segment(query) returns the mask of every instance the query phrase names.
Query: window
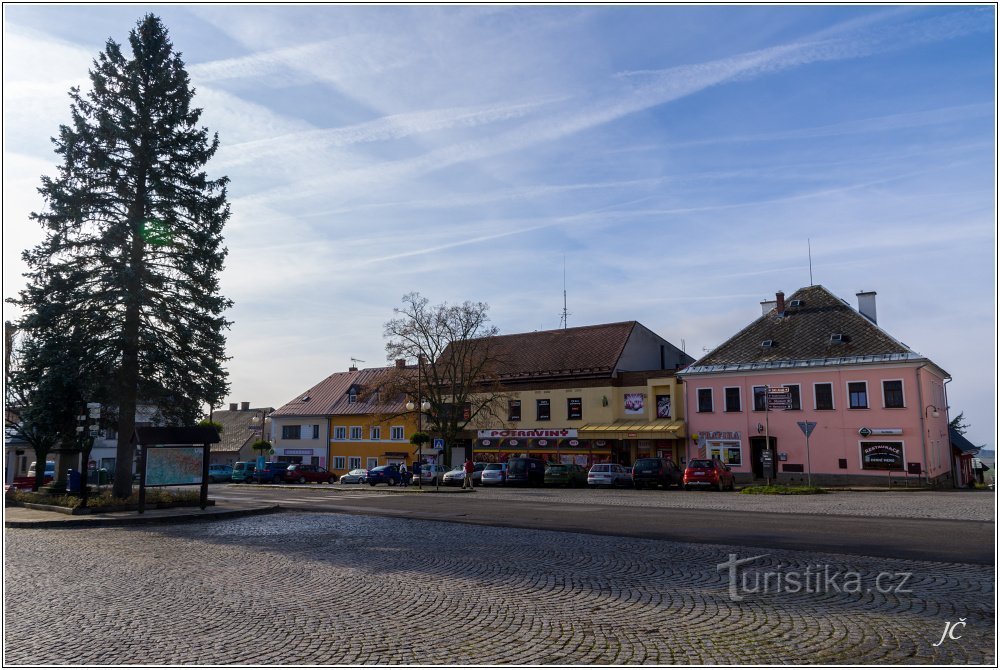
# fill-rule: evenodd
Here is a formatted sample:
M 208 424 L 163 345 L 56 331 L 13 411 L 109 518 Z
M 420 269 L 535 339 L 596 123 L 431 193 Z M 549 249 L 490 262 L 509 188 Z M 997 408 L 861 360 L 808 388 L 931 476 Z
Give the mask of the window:
M 359 426 L 350 426 L 350 440 L 362 440 L 362 428 Z
M 848 382 L 849 409 L 868 409 L 867 388 L 867 382 Z
M 754 411 L 762 412 L 767 410 L 767 393 L 766 395 L 767 387 L 765 386 L 755 386 L 752 388 L 753 394 L 753 406 Z
M 360 469 L 361 467 L 362 461 L 360 457 L 349 457 L 348 461 L 348 465 L 349 469 Z
M 567 398 L 567 420 L 582 420 L 582 398 Z
M 883 390 L 883 399 L 885 408 L 904 408 L 903 387 L 902 380 L 887 380 L 882 382 Z
M 334 426 L 334 440 L 346 440 L 347 436 L 346 427 L 344 426 Z
M 390 430 L 390 439 L 397 441 L 405 439 L 404 436 L 404 426 L 393 426 Z
M 509 400 L 508 405 L 508 421 L 521 421 L 521 400 Z
M 713 412 L 713 407 L 712 388 L 697 389 L 698 408 L 698 412 Z
M 546 421 L 550 420 L 550 399 L 538 399 L 536 402 L 536 417 L 538 421 Z
M 379 426 L 372 426 L 370 429 L 370 440 L 381 440 L 380 433 L 381 435 L 381 430 Z
M 334 460 L 333 467 L 334 470 L 341 470 L 345 469 L 346 459 L 342 456 L 335 456 L 333 460 Z
M 314 424 L 313 426 L 312 424 L 312 439 L 319 439 L 319 430 L 320 426 L 318 424 Z
M 834 410 L 832 383 L 816 383 L 814 386 L 815 410 Z
M 301 425 L 286 425 L 282 427 L 282 439 L 296 440 L 301 438 Z
M 725 390 L 725 412 L 741 412 L 740 391 L 739 387 L 727 387 Z
M 794 410 L 802 410 L 801 401 L 801 396 L 800 385 L 784 384 L 789 389 L 790 403 L 789 409 Z
M 378 461 L 377 457 L 368 457 L 367 460 L 367 469 L 372 469 L 378 466 Z

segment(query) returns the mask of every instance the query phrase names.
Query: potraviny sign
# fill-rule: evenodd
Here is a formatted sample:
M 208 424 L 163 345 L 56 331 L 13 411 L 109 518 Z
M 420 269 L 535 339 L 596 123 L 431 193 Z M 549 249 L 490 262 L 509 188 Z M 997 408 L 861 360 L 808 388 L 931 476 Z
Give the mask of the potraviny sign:
M 578 437 L 578 431 L 575 429 L 528 429 L 524 430 L 504 429 L 486 429 L 478 431 L 478 439 L 499 439 L 516 438 L 527 439 L 550 438 L 574 438 Z

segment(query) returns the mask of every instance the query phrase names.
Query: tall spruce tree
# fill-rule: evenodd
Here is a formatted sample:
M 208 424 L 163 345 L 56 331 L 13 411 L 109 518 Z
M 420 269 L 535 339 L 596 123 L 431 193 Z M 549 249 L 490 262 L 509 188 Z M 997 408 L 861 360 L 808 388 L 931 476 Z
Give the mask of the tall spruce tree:
M 226 254 L 221 233 L 230 212 L 225 189 L 229 178 L 209 179 L 203 169 L 220 144 L 217 135 L 198 125 L 202 110 L 191 106 L 194 93 L 182 61 L 159 18 L 147 14 L 130 33 L 131 58 L 110 38 L 90 69 L 91 90 L 84 95 L 77 86 L 70 90 L 72 124 L 62 126 L 53 142 L 62 161 L 56 178 L 43 177 L 39 190 L 46 202 L 46 210 L 31 216 L 45 228 L 45 241 L 25 252 L 27 287 L 14 302 L 25 310 L 20 325 L 32 338 L 50 338 L 71 332 L 88 364 L 82 368 L 106 371 L 107 377 L 88 385 L 116 415 L 118 440 L 114 493 L 121 498 L 130 495 L 134 452 L 131 442 L 138 405 L 154 406 L 165 421 L 193 424 L 204 403 L 218 404 L 227 392 L 224 330 L 230 325 L 222 314 L 233 303 L 220 295 L 218 279 Z

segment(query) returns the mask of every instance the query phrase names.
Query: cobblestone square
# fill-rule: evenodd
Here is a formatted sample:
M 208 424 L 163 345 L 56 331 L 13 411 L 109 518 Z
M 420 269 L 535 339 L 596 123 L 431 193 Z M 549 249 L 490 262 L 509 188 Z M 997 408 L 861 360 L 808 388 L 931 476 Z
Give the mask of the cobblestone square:
M 920 663 L 994 664 L 994 576 L 992 567 L 708 545 L 335 514 L 285 513 L 270 516 L 152 528 L 6 530 L 4 651 L 6 664 L 585 664 Z M 819 568 L 857 573 L 866 591 L 743 593 L 734 601 L 728 571 L 717 567 L 736 556 L 746 560 L 761 554 L 754 568 L 786 572 Z M 870 588 L 879 573 L 910 574 L 901 593 Z M 962 619 L 966 626 L 939 644 L 946 623 Z

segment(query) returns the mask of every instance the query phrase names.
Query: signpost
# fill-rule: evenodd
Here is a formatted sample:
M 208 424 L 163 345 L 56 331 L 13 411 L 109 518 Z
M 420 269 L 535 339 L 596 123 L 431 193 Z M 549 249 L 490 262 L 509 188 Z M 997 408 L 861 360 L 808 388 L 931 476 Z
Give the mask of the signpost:
M 804 422 L 797 422 L 797 424 L 800 428 L 805 436 L 806 440 L 807 466 L 807 485 L 811 487 L 811 464 L 809 440 L 811 433 L 817 424 L 814 422 Z

